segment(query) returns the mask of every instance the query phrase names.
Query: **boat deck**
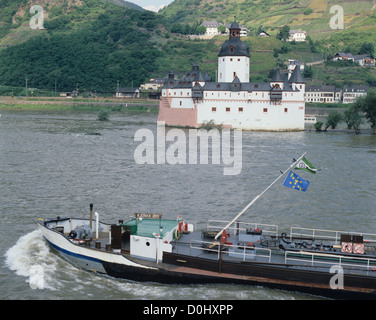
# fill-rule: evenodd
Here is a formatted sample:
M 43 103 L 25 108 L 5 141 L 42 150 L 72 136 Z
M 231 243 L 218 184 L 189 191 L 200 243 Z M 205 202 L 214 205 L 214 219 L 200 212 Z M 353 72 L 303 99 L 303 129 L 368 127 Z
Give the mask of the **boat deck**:
M 279 236 L 277 236 L 277 229 L 270 228 L 265 234 L 250 233 L 245 229 L 234 229 L 230 235 L 226 233 L 225 245 L 220 245 L 221 237 L 216 240 L 214 239 L 215 231 L 210 234 L 201 231 L 185 232 L 181 233 L 180 237 L 171 241 L 172 247 L 172 254 L 195 258 L 202 258 L 210 261 L 255 262 L 262 264 L 269 265 L 273 264 L 289 268 L 304 269 L 313 269 L 321 271 L 328 272 L 333 265 L 338 265 L 342 267 L 345 273 L 353 273 L 376 276 L 376 255 L 346 255 L 339 253 L 331 253 L 319 251 L 308 251 L 304 249 L 299 250 L 279 249 Z M 94 232 L 92 240 L 85 240 L 75 244 L 85 246 L 91 249 L 112 252 L 110 233 L 106 231 L 100 231 L 97 238 Z M 121 248 L 118 252 L 130 259 L 141 257 L 132 257 L 130 253 L 130 238 L 124 232 L 121 238 Z M 145 220 L 142 225 L 138 225 L 139 229 L 137 231 L 140 235 L 144 233 L 148 235 L 153 231 Z M 177 224 L 176 220 L 168 224 L 169 229 Z M 158 230 L 160 230 L 160 222 L 158 222 Z M 67 231 L 63 234 L 68 237 Z M 55 227 L 53 222 L 51 228 Z M 69 231 L 70 227 L 65 229 Z M 59 224 L 63 223 L 59 220 Z

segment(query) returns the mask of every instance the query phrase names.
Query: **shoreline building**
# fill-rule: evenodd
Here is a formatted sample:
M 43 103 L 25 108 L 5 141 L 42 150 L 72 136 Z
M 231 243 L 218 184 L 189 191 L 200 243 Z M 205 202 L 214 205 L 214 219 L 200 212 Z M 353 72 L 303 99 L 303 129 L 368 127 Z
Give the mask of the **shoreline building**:
M 170 73 L 169 78 L 162 89 L 161 99 L 159 108 L 158 121 L 162 121 L 168 126 L 192 127 L 197 128 L 206 123 L 210 122 L 225 127 L 237 129 L 265 131 L 304 131 L 305 95 L 305 82 L 299 68 L 295 68 L 290 78 L 283 77 L 277 68 L 271 82 L 262 83 L 258 82 L 249 82 L 250 70 L 250 59 L 249 48 L 240 38 L 240 26 L 235 22 L 231 25 L 229 38 L 222 46 L 218 56 L 218 69 L 217 82 L 213 82 L 207 74 L 203 74 L 197 64 L 193 65 L 191 71 L 187 73 L 180 79 L 174 79 L 174 74 Z

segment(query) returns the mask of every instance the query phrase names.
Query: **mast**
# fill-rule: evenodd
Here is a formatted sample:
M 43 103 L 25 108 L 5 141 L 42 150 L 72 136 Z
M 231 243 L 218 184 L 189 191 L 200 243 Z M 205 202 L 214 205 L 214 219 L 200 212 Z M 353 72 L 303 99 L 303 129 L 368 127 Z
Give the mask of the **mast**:
M 247 205 L 243 210 L 238 213 L 239 214 L 223 228 L 219 231 L 215 237 L 215 241 L 221 234 L 222 236 L 223 231 L 227 229 L 229 227 L 250 207 L 268 190 L 284 175 L 297 163 L 308 153 L 306 152 L 295 161 L 277 178 L 265 189 L 258 195 L 249 203 Z

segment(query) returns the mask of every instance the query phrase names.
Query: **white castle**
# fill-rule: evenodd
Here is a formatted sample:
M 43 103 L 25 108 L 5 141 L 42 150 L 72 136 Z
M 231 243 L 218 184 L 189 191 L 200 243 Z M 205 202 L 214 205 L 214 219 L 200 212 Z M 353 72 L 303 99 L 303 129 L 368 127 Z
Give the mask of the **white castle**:
M 250 68 L 250 56 L 248 46 L 240 40 L 240 26 L 235 22 L 231 25 L 229 39 L 222 45 L 218 58 L 218 82 L 213 82 L 207 74 L 203 75 L 198 65 L 194 64 L 191 71 L 179 80 L 174 79 L 174 74 L 170 73 L 169 77 L 162 90 L 161 99 L 159 109 L 158 121 L 163 121 L 168 126 L 192 127 L 197 128 L 206 123 L 211 122 L 217 125 L 236 129 L 274 131 L 299 131 L 304 130 L 305 98 L 305 83 L 299 68 L 295 68 L 290 77 L 283 77 L 277 68 L 271 82 L 265 83 L 249 82 Z

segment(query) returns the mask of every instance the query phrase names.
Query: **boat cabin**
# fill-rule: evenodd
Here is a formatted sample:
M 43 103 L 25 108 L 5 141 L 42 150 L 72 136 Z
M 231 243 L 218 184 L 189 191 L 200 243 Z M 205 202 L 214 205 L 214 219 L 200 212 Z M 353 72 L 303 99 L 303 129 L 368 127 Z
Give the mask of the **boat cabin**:
M 162 219 L 157 219 L 143 218 L 139 217 L 130 220 L 120 225 L 122 232 L 122 242 L 124 245 L 122 249 L 129 250 L 130 256 L 137 258 L 146 259 L 154 261 L 162 262 L 163 252 L 172 252 L 172 246 L 171 241 L 179 239 L 182 232 L 186 229 L 193 232 L 193 225 L 188 225 L 178 218 L 174 220 Z

